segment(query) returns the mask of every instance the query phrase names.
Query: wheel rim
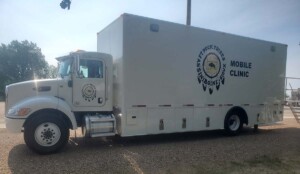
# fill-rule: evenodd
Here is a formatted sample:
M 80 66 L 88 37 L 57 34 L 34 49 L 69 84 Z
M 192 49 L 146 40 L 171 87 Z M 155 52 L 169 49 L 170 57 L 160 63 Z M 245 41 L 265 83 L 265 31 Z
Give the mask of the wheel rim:
M 239 129 L 240 125 L 240 119 L 238 115 L 232 115 L 229 119 L 229 129 L 233 131 L 235 131 Z
M 43 123 L 36 128 L 34 136 L 37 143 L 42 146 L 52 146 L 56 144 L 59 140 L 61 136 L 61 132 L 59 128 L 56 124 L 48 122 L 44 123 Z

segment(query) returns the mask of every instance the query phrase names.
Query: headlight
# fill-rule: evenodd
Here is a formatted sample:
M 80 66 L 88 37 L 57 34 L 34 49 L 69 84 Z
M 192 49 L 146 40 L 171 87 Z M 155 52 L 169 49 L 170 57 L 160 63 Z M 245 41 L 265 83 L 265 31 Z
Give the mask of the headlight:
M 8 115 L 16 115 L 16 110 L 12 108 L 13 109 L 9 109 L 8 111 Z
M 11 116 L 25 116 L 29 114 L 31 110 L 30 108 L 21 108 L 17 109 L 14 108 L 10 109 L 9 108 L 8 115 Z

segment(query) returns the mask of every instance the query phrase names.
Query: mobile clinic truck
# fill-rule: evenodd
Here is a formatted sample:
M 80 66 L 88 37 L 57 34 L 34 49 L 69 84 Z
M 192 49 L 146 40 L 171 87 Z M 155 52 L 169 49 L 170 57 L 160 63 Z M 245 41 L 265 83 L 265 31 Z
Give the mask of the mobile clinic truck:
M 124 14 L 97 34 L 97 52 L 75 52 L 63 57 L 56 58 L 59 62 L 59 78 L 50 80 L 36 80 L 13 84 L 6 87 L 6 127 L 13 132 L 24 132 L 24 139 L 29 148 L 39 153 L 50 153 L 58 151 L 66 144 L 69 138 L 69 129 L 76 129 L 82 127 L 84 135 L 88 137 L 113 136 L 118 135 L 122 137 L 131 136 L 207 130 L 223 129 L 230 134 L 238 134 L 244 124 L 253 127 L 264 124 L 274 123 L 283 120 L 283 109 L 285 74 L 287 47 L 286 45 L 249 38 L 147 18 Z

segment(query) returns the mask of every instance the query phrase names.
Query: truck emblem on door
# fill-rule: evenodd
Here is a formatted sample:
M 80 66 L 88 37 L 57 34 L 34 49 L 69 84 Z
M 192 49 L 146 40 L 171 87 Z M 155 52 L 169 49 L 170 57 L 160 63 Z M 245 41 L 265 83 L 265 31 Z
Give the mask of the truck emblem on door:
M 214 89 L 219 90 L 221 84 L 223 84 L 224 86 L 225 80 L 225 72 L 226 68 L 225 57 L 223 53 L 219 47 L 215 45 L 209 45 L 205 47 L 200 51 L 200 52 L 197 59 L 197 75 L 198 83 L 202 85 L 204 92 L 208 87 L 209 93 L 209 94 L 213 94 Z
M 82 89 L 82 95 L 85 100 L 90 102 L 91 101 L 95 98 L 96 98 L 96 89 L 94 85 L 92 84 L 85 84 Z

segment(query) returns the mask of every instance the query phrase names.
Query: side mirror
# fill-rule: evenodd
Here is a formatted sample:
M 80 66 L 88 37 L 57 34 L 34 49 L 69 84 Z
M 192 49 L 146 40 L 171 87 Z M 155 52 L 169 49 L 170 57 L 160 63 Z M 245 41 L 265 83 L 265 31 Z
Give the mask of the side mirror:
M 78 72 L 80 71 L 77 72 L 77 77 L 81 79 L 84 78 L 85 78 L 82 71 Z

